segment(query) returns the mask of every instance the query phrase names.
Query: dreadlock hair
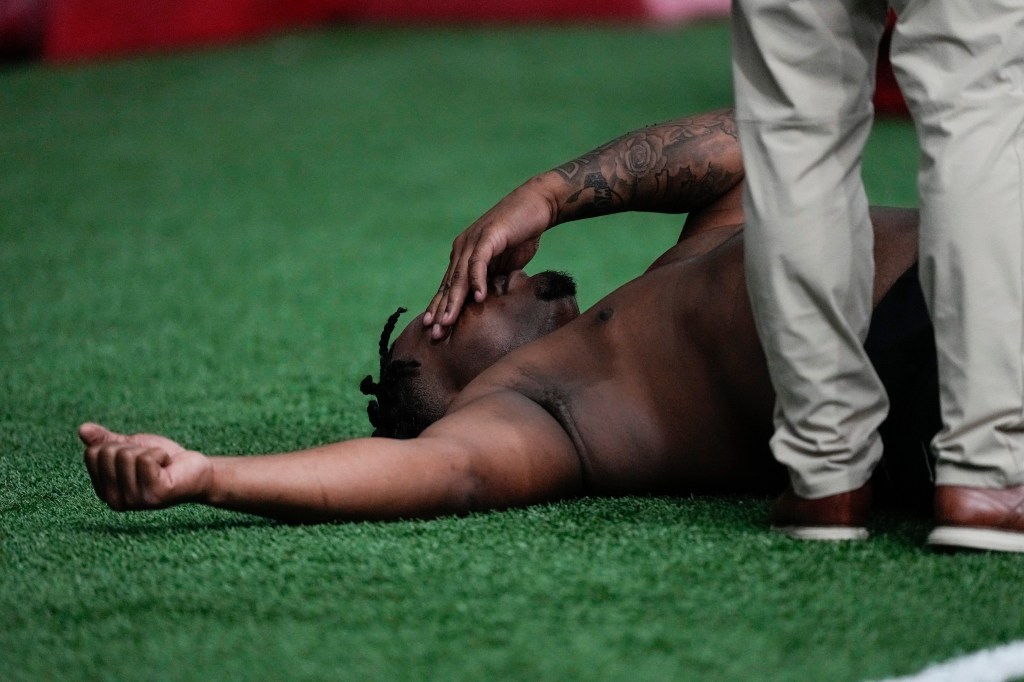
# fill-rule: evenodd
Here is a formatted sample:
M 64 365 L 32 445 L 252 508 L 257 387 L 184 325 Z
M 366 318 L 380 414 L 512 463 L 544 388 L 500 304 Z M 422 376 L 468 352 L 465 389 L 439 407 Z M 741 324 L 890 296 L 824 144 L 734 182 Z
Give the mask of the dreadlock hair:
M 369 420 L 374 429 L 372 435 L 402 439 L 414 438 L 441 416 L 430 405 L 415 381 L 419 374 L 420 363 L 415 360 L 393 360 L 393 345 L 389 348 L 390 337 L 401 314 L 407 310 L 400 306 L 387 320 L 379 341 L 380 370 L 379 381 L 375 383 L 371 375 L 366 376 L 359 385 L 362 394 L 374 396 L 368 403 L 367 410 Z

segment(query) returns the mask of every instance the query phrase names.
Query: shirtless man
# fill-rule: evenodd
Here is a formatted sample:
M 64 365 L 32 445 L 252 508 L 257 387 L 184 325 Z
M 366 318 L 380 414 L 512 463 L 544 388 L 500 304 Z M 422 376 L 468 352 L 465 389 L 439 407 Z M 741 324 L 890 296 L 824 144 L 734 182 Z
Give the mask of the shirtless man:
M 753 324 L 743 274 L 741 186 L 742 166 L 731 113 L 723 111 L 654 126 L 616 140 L 558 169 L 539 175 L 512 193 L 466 231 L 461 240 L 502 218 L 538 233 L 559 222 L 619 210 L 654 210 L 689 213 L 681 238 L 643 273 L 580 315 L 570 280 L 554 272 L 529 277 L 520 270 L 487 279 L 488 292 L 441 321 L 452 291 L 443 286 L 424 318 L 413 319 L 389 349 L 388 340 L 398 315 L 392 316 L 381 340 L 381 381 L 364 380 L 362 390 L 376 395 L 369 412 L 378 434 L 411 438 L 362 438 L 286 454 L 210 458 L 158 435 L 121 436 L 92 423 L 80 426 L 87 467 L 97 494 L 114 510 L 153 509 L 190 501 L 293 521 L 414 518 L 525 505 L 579 495 L 780 489 L 779 471 L 765 445 L 770 430 L 773 395 Z M 916 213 L 907 209 L 877 209 L 875 304 L 892 290 L 902 304 L 916 307 L 913 272 L 916 250 Z M 899 311 L 883 331 L 883 346 L 906 348 L 911 317 Z M 840 509 L 820 519 L 825 532 L 863 510 Z M 537 244 L 529 238 L 517 257 L 529 259 Z M 449 275 L 460 268 L 458 241 Z M 908 355 L 926 359 L 915 347 Z

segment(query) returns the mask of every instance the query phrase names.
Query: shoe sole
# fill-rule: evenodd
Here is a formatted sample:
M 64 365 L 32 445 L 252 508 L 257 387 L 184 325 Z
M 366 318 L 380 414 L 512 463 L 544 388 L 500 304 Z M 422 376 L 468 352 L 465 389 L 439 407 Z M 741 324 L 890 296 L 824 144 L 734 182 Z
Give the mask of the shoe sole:
M 1024 533 L 993 529 L 950 526 L 938 526 L 928 535 L 927 544 L 934 547 L 963 548 L 981 550 L 1009 552 L 1024 552 Z
M 867 529 L 862 527 L 834 526 L 772 526 L 772 530 L 797 540 L 816 541 L 855 541 L 866 540 L 869 536 Z

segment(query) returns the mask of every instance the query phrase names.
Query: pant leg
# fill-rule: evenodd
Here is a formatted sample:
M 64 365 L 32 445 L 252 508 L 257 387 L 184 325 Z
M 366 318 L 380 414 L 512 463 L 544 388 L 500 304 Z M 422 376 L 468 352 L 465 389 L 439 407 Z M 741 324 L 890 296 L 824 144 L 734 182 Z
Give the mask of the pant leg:
M 892 43 L 894 69 L 914 117 L 922 149 L 919 177 L 921 211 L 920 268 L 922 286 L 936 330 L 943 428 L 932 443 L 938 458 L 936 474 L 937 484 L 1000 487 L 1024 484 L 1024 6 L 1017 0 L 987 0 L 977 3 L 951 3 L 910 0 L 897 9 L 899 16 Z
M 862 150 L 872 123 L 871 103 L 877 47 L 885 23 L 886 3 L 864 0 L 738 0 L 733 6 L 733 66 L 738 122 L 746 175 L 745 206 L 747 224 L 745 242 L 747 280 L 757 326 L 777 396 L 772 452 L 789 469 L 793 489 L 803 497 L 817 498 L 857 488 L 868 479 L 882 452 L 877 427 L 884 419 L 888 405 L 884 390 L 862 347 L 870 321 L 873 280 L 873 234 L 860 172 Z

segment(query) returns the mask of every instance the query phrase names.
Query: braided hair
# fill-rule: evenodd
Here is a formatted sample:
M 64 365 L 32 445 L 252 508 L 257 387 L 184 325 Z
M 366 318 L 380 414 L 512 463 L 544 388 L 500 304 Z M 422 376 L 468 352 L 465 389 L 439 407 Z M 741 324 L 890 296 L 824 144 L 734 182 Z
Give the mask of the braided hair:
M 366 376 L 359 385 L 362 394 L 373 396 L 367 407 L 368 418 L 374 430 L 372 435 L 402 439 L 414 438 L 439 417 L 429 407 L 428 402 L 414 383 L 419 373 L 420 362 L 413 360 L 393 360 L 393 345 L 389 348 L 390 337 L 401 314 L 407 310 L 401 306 L 387 320 L 379 341 L 380 370 L 378 382 L 374 382 L 372 375 Z

